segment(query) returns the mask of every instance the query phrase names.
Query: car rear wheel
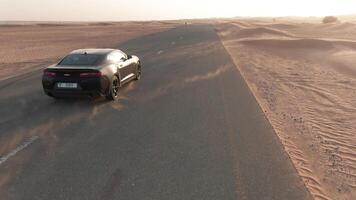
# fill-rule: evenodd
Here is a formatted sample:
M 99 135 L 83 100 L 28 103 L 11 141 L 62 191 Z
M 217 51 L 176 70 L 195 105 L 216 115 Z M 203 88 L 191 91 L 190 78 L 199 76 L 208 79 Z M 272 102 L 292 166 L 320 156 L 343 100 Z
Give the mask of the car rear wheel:
M 137 68 L 136 72 L 136 76 L 135 80 L 140 80 L 141 76 L 141 65 L 138 65 Z
M 46 92 L 46 95 L 54 99 L 62 99 L 60 97 L 56 96 L 55 97 L 52 93 Z
M 118 99 L 119 90 L 120 84 L 120 82 L 117 76 L 114 76 L 112 79 L 109 91 L 106 97 L 108 100 L 112 100 L 113 101 Z

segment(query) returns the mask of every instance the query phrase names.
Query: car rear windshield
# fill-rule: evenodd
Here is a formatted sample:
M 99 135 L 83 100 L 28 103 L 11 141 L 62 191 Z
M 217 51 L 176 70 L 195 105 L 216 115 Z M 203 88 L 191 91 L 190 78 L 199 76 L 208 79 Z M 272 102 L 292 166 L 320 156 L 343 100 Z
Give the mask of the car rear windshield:
M 57 65 L 74 65 L 91 66 L 97 65 L 100 63 L 104 56 L 103 55 L 93 54 L 71 54 L 62 59 L 60 63 Z

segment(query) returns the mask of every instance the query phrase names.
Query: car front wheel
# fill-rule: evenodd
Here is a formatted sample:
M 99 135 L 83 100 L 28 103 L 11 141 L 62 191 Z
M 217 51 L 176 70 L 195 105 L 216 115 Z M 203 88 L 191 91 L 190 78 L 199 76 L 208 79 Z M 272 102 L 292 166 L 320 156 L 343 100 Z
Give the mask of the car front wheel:
M 136 71 L 136 76 L 135 80 L 140 80 L 141 76 L 141 65 L 138 65 Z

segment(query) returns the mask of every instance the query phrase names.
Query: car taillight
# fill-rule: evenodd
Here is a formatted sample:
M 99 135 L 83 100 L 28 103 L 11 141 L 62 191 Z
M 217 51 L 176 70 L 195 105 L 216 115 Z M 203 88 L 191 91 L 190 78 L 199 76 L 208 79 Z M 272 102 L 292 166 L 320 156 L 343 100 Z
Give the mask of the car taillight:
M 44 73 L 45 76 L 51 77 L 55 77 L 56 75 L 56 73 L 54 72 L 49 71 L 45 70 Z
M 97 72 L 90 72 L 80 73 L 80 77 L 101 77 L 102 75 L 103 74 L 99 71 L 95 71 Z

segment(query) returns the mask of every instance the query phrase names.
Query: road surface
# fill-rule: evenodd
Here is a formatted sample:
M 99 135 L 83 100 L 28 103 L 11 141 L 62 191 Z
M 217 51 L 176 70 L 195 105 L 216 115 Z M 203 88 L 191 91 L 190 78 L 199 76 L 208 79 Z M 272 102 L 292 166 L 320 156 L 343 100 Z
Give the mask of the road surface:
M 163 200 L 224 200 L 237 199 L 260 200 L 264 199 L 285 200 L 311 199 L 309 194 L 295 170 L 259 106 L 220 41 L 212 26 L 208 25 L 189 25 L 125 42 L 117 47 L 142 58 L 143 68 L 142 80 L 129 84 L 122 89 L 119 102 L 108 102 L 102 99 L 92 101 L 84 99 L 53 100 L 42 93 L 41 84 L 41 71 L 36 71 L 14 78 L 0 82 L 0 156 L 0 199 L 19 200 L 98 199 Z

